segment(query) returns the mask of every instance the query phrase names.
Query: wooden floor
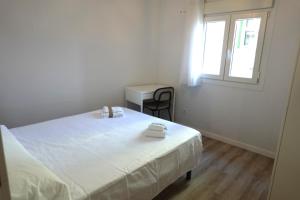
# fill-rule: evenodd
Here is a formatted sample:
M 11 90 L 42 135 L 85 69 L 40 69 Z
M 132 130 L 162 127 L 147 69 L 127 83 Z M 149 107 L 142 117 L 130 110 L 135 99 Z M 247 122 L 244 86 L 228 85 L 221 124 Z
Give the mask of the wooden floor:
M 192 180 L 188 183 L 183 176 L 176 182 L 167 188 L 153 200 L 204 200 L 266 200 L 273 164 L 273 160 L 260 155 L 207 138 L 203 138 L 204 149 L 200 166 L 194 170 L 193 169 Z

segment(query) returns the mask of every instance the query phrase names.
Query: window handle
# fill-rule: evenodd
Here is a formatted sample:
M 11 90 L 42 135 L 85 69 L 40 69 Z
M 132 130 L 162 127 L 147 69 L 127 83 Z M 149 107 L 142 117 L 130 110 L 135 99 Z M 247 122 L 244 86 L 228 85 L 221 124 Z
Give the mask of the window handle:
M 227 51 L 227 60 L 231 60 L 232 52 L 229 48 Z

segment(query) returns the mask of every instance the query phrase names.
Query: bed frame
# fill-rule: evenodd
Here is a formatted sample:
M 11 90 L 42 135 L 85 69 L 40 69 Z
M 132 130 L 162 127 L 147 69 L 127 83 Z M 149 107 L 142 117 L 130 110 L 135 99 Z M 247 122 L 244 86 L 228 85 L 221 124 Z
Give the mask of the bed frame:
M 186 180 L 189 181 L 191 180 L 192 176 L 192 171 L 188 171 L 186 174 Z
M 2 128 L 0 125 L 0 199 L 7 200 L 11 200 L 10 194 L 10 190 L 9 185 L 7 171 L 6 165 L 6 161 L 4 151 L 4 147 L 2 133 Z

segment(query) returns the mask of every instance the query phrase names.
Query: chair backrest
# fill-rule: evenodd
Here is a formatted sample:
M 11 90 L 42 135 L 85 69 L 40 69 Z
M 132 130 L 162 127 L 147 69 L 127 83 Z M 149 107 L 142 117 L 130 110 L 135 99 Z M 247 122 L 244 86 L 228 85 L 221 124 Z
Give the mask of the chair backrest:
M 155 91 L 153 97 L 153 99 L 154 101 L 159 103 L 160 102 L 168 102 L 170 107 L 174 94 L 174 88 L 172 87 L 163 87 L 165 88 L 160 88 Z
M 4 146 L 2 130 L 1 125 L 0 126 L 0 199 L 6 200 L 10 200 L 11 199 L 10 194 L 10 190 L 9 185 L 7 172 L 6 161 L 4 151 L 5 146 Z

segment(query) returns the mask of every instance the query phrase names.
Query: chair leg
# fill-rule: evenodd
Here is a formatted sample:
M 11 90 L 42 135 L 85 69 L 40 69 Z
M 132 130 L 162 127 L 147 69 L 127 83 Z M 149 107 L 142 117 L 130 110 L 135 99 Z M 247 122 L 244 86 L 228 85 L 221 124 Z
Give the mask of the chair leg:
M 152 116 L 155 116 L 155 112 L 152 110 L 151 109 L 152 113 Z
M 170 121 L 172 121 L 172 118 L 171 113 L 169 108 L 168 111 Z
M 158 110 L 158 118 L 160 118 L 160 110 Z

